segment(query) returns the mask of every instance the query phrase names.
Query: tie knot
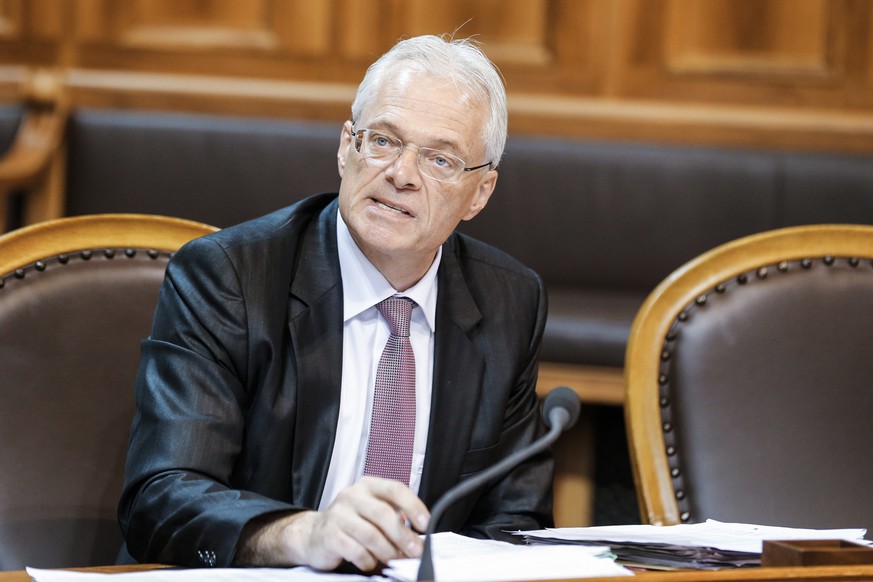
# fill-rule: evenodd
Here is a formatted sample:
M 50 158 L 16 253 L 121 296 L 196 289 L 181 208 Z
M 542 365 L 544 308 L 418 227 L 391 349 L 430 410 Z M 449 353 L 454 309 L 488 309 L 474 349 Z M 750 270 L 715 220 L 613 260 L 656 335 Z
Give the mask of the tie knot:
M 387 321 L 390 326 L 390 335 L 400 337 L 408 337 L 410 333 L 410 322 L 412 309 L 417 305 L 414 301 L 406 297 L 392 296 L 382 301 L 375 306 Z

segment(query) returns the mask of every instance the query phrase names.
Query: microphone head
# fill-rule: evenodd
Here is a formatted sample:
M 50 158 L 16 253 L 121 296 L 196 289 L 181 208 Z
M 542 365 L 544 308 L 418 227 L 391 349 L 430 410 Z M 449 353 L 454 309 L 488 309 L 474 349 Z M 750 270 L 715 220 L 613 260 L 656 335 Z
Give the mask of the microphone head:
M 559 424 L 563 419 L 563 430 L 567 430 L 576 423 L 580 414 L 581 403 L 579 398 L 575 391 L 567 387 L 558 387 L 549 392 L 544 400 L 542 413 L 547 425 L 551 428 L 554 418 Z

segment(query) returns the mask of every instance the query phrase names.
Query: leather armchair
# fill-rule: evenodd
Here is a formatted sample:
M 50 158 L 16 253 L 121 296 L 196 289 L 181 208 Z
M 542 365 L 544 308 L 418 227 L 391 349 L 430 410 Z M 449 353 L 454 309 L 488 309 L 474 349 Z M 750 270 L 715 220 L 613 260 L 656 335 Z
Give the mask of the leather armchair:
M 134 381 L 139 359 L 139 341 L 148 335 L 159 286 L 170 254 L 189 239 L 216 230 L 210 226 L 186 220 L 144 215 L 93 215 L 45 222 L 0 236 L 0 468 L 0 570 L 20 569 L 25 566 L 48 567 L 113 564 L 123 541 L 115 518 L 128 437 L 134 406 Z
M 727 243 L 687 263 L 658 286 L 643 305 L 633 325 L 626 358 L 626 415 L 629 440 L 643 521 L 655 524 L 671 524 L 708 519 L 801 527 L 873 527 L 873 458 L 870 454 L 873 425 L 873 226 L 817 225 L 769 231 Z

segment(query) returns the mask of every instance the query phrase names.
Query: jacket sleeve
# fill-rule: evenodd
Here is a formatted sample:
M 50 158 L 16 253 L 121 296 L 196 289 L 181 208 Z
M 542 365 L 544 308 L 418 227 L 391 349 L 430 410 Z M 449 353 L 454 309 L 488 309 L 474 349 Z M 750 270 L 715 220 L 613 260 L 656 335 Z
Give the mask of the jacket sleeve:
M 231 564 L 242 528 L 252 519 L 264 514 L 299 509 L 254 493 L 231 487 L 232 474 L 244 439 L 244 423 L 249 397 L 241 379 L 246 378 L 247 330 L 245 305 L 235 268 L 220 245 L 206 238 L 193 241 L 181 249 L 170 262 L 161 291 L 150 337 L 142 341 L 141 361 L 136 382 L 136 411 L 131 432 L 122 497 L 119 504 L 119 520 L 130 554 L 139 561 L 168 563 L 193 566 L 225 566 Z

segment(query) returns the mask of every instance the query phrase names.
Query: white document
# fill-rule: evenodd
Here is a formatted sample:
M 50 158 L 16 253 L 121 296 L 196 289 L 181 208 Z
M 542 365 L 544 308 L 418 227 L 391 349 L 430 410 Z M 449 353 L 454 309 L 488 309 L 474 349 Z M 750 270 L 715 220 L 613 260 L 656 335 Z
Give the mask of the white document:
M 608 548 L 571 545 L 544 545 L 526 546 L 491 540 L 478 540 L 447 532 L 432 535 L 431 542 L 435 578 L 439 582 L 478 582 L 559 579 L 608 576 L 622 576 L 633 575 L 630 571 L 616 563 Z M 407 582 L 416 580 L 419 564 L 419 559 L 398 559 L 389 562 L 389 568 L 383 573 L 393 579 Z
M 282 569 L 278 568 L 211 568 L 199 569 L 165 568 L 145 571 L 111 574 L 48 569 L 26 568 L 27 572 L 35 582 L 221 582 L 347 582 L 359 582 L 386 579 L 377 577 L 320 572 L 304 567 Z
M 515 533 L 533 541 L 537 539 L 564 541 L 570 543 L 593 542 L 628 542 L 693 547 L 708 547 L 726 551 L 762 553 L 763 540 L 841 539 L 864 544 L 865 529 L 806 529 L 723 522 L 708 520 L 703 523 L 667 526 L 637 525 L 559 528 L 519 532 Z
M 431 538 L 436 578 L 439 582 L 480 582 L 609 576 L 631 575 L 630 571 L 616 564 L 608 548 L 571 545 L 547 546 L 525 546 L 490 540 L 479 540 L 447 532 L 436 534 Z M 319 572 L 308 568 L 230 568 L 196 569 L 168 568 L 137 572 L 110 574 L 27 568 L 35 582 L 267 582 L 340 582 L 387 581 L 389 578 Z M 419 559 L 400 559 L 391 561 L 383 574 L 397 580 L 416 581 Z

